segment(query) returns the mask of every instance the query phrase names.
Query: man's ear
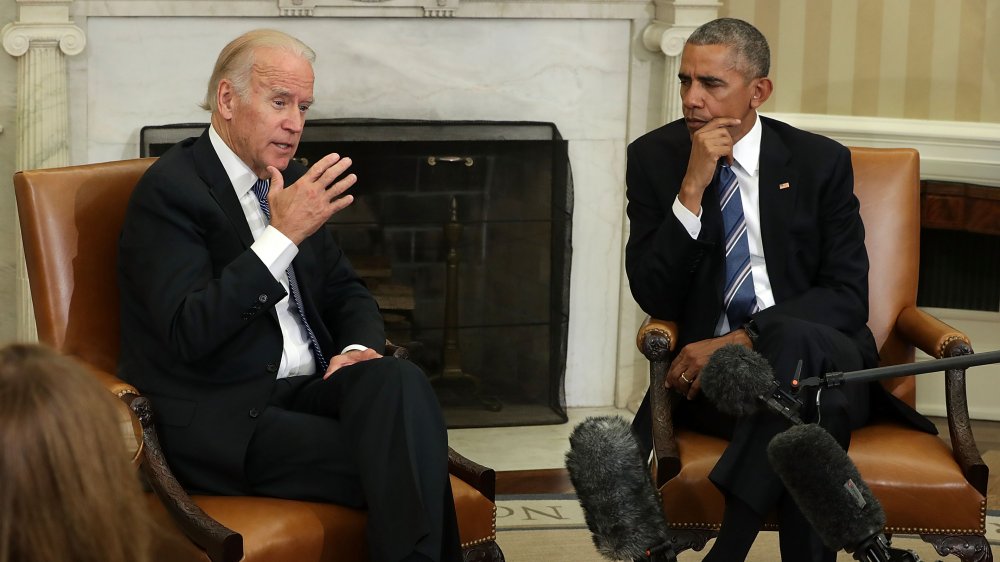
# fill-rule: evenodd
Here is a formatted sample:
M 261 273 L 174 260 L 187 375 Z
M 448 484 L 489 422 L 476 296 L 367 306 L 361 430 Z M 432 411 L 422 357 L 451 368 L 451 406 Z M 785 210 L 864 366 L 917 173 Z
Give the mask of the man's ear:
M 756 109 L 766 101 L 767 101 L 773 90 L 773 84 L 769 78 L 763 77 L 754 80 L 754 84 L 752 86 L 752 91 L 750 103 L 752 108 Z
M 217 89 L 216 98 L 219 115 L 226 120 L 232 119 L 237 96 L 234 86 L 230 80 L 226 79 L 220 80 Z

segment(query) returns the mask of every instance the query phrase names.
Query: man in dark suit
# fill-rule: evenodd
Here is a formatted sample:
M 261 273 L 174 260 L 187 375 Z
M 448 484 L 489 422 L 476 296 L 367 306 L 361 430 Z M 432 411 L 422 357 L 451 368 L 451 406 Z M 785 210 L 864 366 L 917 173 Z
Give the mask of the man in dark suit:
M 875 366 L 879 357 L 868 327 L 868 260 L 848 149 L 831 140 L 758 115 L 756 110 L 772 95 L 767 41 L 755 27 L 737 19 L 718 19 L 702 26 L 686 41 L 679 72 L 684 118 L 648 133 L 629 145 L 627 171 L 628 215 L 632 226 L 626 250 L 626 266 L 633 296 L 646 314 L 680 323 L 679 350 L 666 376 L 667 387 L 686 396 L 677 410 L 679 421 L 732 440 L 710 476 L 727 498 L 721 532 L 705 560 L 743 561 L 766 515 L 774 507 L 779 512 L 783 561 L 834 561 L 837 553 L 825 549 L 770 467 L 766 454 L 767 443 L 788 424 L 776 415 L 764 414 L 733 420 L 719 413 L 700 393 L 699 375 L 713 352 L 727 344 L 745 345 L 766 356 L 786 391 L 801 359 L 804 377 L 834 370 L 846 371 Z M 817 420 L 847 449 L 851 430 L 864 425 L 869 415 L 869 385 L 855 384 L 824 392 L 819 413 L 811 403 L 804 410 L 806 419 Z M 634 431 L 648 446 L 650 424 L 648 396 L 636 416 Z
M 120 374 L 152 399 L 166 456 L 182 484 L 196 492 L 328 501 L 368 509 L 368 540 L 373 561 L 461 560 L 447 464 L 447 433 L 437 400 L 423 373 L 411 363 L 382 355 L 386 344 L 381 317 L 373 299 L 323 225 L 354 199 L 343 193 L 355 183 L 348 158 L 330 154 L 307 170 L 293 160 L 313 94 L 313 51 L 296 39 L 276 31 L 258 30 L 235 39 L 221 51 L 208 87 L 205 107 L 211 110 L 211 127 L 199 138 L 182 141 L 151 166 L 131 197 L 120 241 L 121 339 Z

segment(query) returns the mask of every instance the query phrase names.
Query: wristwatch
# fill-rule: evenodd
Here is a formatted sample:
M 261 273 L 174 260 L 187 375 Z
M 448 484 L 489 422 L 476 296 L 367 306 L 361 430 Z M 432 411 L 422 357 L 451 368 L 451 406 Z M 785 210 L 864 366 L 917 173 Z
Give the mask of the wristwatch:
M 759 330 L 754 320 L 750 319 L 749 321 L 745 323 L 742 327 L 750 341 L 753 348 L 756 348 L 759 335 Z

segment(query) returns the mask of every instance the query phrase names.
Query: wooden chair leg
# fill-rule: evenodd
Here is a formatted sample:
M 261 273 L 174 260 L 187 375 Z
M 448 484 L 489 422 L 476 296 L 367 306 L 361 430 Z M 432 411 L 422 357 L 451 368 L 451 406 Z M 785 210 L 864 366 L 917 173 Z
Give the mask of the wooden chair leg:
M 978 535 L 943 535 L 921 534 L 923 540 L 933 545 L 937 553 L 943 556 L 954 555 L 964 562 L 993 562 L 992 551 L 986 537 Z

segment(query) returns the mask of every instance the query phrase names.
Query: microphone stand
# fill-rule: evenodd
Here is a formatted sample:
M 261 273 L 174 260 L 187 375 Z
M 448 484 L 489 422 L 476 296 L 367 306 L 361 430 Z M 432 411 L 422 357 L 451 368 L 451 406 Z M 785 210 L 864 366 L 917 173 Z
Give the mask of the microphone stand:
M 788 419 L 797 418 L 798 409 L 802 404 L 797 395 L 805 389 L 833 388 L 845 383 L 876 381 L 894 377 L 916 375 L 944 371 L 950 369 L 962 369 L 989 364 L 1000 363 L 1000 350 L 913 363 L 866 369 L 848 372 L 830 372 L 817 377 L 811 377 L 800 381 L 798 369 L 793 379 L 792 384 L 794 395 L 777 388 L 776 382 L 770 399 L 761 397 L 771 410 L 783 415 Z M 920 558 L 912 551 L 892 548 L 883 533 L 877 533 L 859 545 L 853 554 L 854 559 L 864 562 L 920 562 Z
M 833 388 L 846 383 L 875 381 L 889 378 L 939 372 L 951 369 L 962 369 L 989 364 L 1000 363 L 1000 351 L 985 352 L 907 364 L 865 369 L 848 372 L 830 372 L 817 377 L 812 377 L 799 380 L 803 362 L 799 362 L 792 381 L 792 393 L 788 392 L 780 388 L 775 380 L 772 385 L 769 394 L 762 395 L 758 398 L 773 412 L 783 417 L 793 425 L 798 425 L 803 423 L 798 413 L 802 405 L 799 395 L 803 390 L 812 389 Z M 857 546 L 852 554 L 855 560 L 863 562 L 920 562 L 920 558 L 912 551 L 892 548 L 886 536 L 882 533 L 877 533 Z
M 1000 363 L 1000 350 L 991 352 L 979 353 L 892 366 L 880 367 L 847 372 L 830 372 L 818 377 L 812 377 L 799 381 L 793 381 L 793 388 L 799 389 L 814 388 L 832 388 L 848 382 L 867 382 L 902 376 L 914 375 L 944 371 L 950 369 L 961 369 L 989 364 Z

